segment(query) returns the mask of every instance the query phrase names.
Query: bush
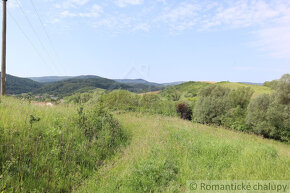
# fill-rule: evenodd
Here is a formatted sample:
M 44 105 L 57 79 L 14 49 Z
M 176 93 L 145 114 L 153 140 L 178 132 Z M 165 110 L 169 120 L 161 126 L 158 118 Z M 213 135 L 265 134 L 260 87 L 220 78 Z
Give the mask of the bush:
M 102 96 L 98 102 L 101 102 L 107 108 L 111 110 L 123 110 L 136 111 L 139 105 L 139 96 L 135 94 L 125 90 L 116 90 Z
M 152 94 L 143 94 L 141 98 L 140 97 L 139 105 L 141 108 L 148 109 L 148 110 L 151 109 L 156 109 L 158 108 L 161 101 L 160 97 L 158 95 Z
M 251 101 L 248 107 L 246 120 L 248 124 L 252 127 L 254 132 L 257 134 L 261 134 L 266 137 L 268 137 L 270 132 L 267 117 L 267 111 L 269 107 L 270 103 L 270 96 L 265 94 L 257 97 Z
M 287 105 L 290 104 L 290 74 L 285 74 L 277 81 L 275 89 L 276 91 L 276 95 L 279 104 Z
M 222 117 L 228 109 L 228 107 L 229 109 L 227 96 L 229 92 L 229 89 L 216 85 L 211 85 L 207 87 L 206 87 L 199 92 L 198 99 L 195 105 L 194 113 L 194 117 L 195 121 L 199 123 L 210 124 L 216 124 L 220 125 Z
M 221 122 L 222 125 L 229 128 L 241 131 L 249 131 L 250 129 L 250 128 L 247 124 L 245 119 L 246 115 L 246 109 L 244 109 L 239 106 L 236 107 L 228 110 L 224 116 L 222 117 Z
M 290 107 L 289 103 L 288 105 L 279 104 L 278 101 L 273 101 L 275 102 L 272 102 L 268 109 L 267 114 L 267 120 L 269 121 L 270 127 L 272 129 L 269 135 L 272 138 L 277 140 L 286 141 L 290 142 Z
M 188 120 L 192 120 L 192 111 L 191 107 L 187 104 L 183 103 L 181 103 L 177 105 L 176 110 L 178 114 L 179 114 L 182 119 Z
M 250 102 L 252 96 L 254 92 L 250 87 L 241 87 L 235 90 L 232 90 L 229 94 L 229 101 L 231 108 L 235 108 L 239 106 L 241 110 L 242 109 L 247 109 L 247 107 Z

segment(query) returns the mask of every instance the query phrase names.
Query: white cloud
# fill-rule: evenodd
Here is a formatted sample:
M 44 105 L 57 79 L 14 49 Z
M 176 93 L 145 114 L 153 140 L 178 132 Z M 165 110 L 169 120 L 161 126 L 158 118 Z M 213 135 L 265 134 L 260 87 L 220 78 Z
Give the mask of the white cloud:
M 142 6 L 135 7 L 129 12 L 121 8 L 131 5 L 140 5 L 144 3 L 144 0 L 111 0 L 100 5 L 91 5 L 89 0 L 66 0 L 58 4 L 61 11 L 61 18 L 70 18 L 81 17 L 92 18 L 89 22 L 93 27 L 98 28 L 107 29 L 113 31 L 122 32 L 142 31 L 147 32 L 155 28 L 160 28 L 169 29 L 170 32 L 175 32 L 182 33 L 182 31 L 189 30 L 201 31 L 243 29 L 253 38 L 254 46 L 259 49 L 275 57 L 286 58 L 290 58 L 290 0 L 226 0 L 216 1 L 206 0 L 200 1 L 192 0 L 174 1 L 159 0 L 151 1 Z M 112 6 L 117 4 L 120 8 Z
M 286 26 L 283 26 L 271 27 L 259 30 L 254 33 L 256 36 L 258 40 L 254 42 L 254 46 L 276 58 L 290 58 L 290 25 Z
M 55 7 L 60 8 L 66 9 L 69 8 L 77 8 L 79 6 L 83 6 L 87 4 L 90 0 L 67 0 L 61 3 L 56 4 Z
M 271 0 L 267 1 L 263 0 L 240 0 L 236 1 L 232 0 L 233 1 L 218 2 L 206 2 L 206 1 L 197 3 L 194 1 L 183 2 L 178 5 L 171 8 L 165 8 L 162 14 L 157 21 L 166 24 L 172 31 L 181 31 L 193 29 L 198 31 L 205 30 L 209 31 L 213 29 L 216 30 L 242 29 L 247 28 L 256 39 L 254 42 L 254 46 L 266 52 L 274 57 L 285 58 L 290 58 L 290 1 L 284 0 Z
M 87 12 L 83 13 L 80 13 L 79 16 L 84 17 L 98 17 L 102 12 L 103 14 L 103 10 L 101 6 L 94 4 L 96 5 L 93 5 L 91 9 Z
M 137 24 L 134 28 L 133 26 L 133 31 L 143 31 L 148 32 L 150 29 L 150 25 L 145 23 L 139 23 L 141 24 Z
M 128 5 L 139 5 L 143 3 L 143 0 L 116 0 L 114 1 L 117 6 L 122 7 L 126 7 Z
M 103 10 L 101 6 L 95 4 L 95 5 L 92 6 L 89 10 L 85 12 L 81 12 L 75 13 L 71 12 L 68 10 L 66 10 L 60 13 L 61 16 L 65 18 L 74 17 L 84 17 L 93 18 L 98 17 L 102 12 L 103 14 Z
M 67 10 L 60 13 L 62 14 L 59 14 L 63 17 L 75 17 L 78 15 L 70 12 L 70 11 Z

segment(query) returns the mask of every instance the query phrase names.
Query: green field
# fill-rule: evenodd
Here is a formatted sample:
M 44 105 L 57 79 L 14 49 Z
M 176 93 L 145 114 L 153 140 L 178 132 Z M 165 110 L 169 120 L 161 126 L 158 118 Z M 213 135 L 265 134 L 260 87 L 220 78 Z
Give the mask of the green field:
M 289 145 L 274 141 L 261 138 L 257 136 L 228 130 L 218 127 L 212 127 L 193 123 L 175 118 L 171 118 L 162 116 L 131 113 L 117 115 L 123 127 L 130 135 L 130 143 L 126 146 L 111 160 L 106 162 L 95 175 L 85 181 L 77 192 L 186 192 L 185 188 L 186 180 L 208 179 L 213 180 L 229 180 L 233 179 L 240 180 L 268 180 L 272 179 L 279 180 L 286 180 L 290 179 L 290 150 Z
M 265 86 L 260 85 L 256 85 L 241 83 L 224 82 L 220 82 L 216 84 L 232 89 L 236 89 L 240 87 L 249 87 L 254 90 L 254 94 L 253 97 L 257 96 L 261 94 L 270 94 L 274 91 L 270 88 Z
M 287 135 L 289 113 L 286 105 L 274 106 L 268 114 L 278 112 L 283 112 L 278 118 L 285 116 L 285 138 L 284 143 L 277 141 L 263 138 L 256 133 L 248 134 L 251 130 L 243 132 L 236 130 L 230 130 L 231 127 L 211 126 L 177 118 L 176 101 L 167 100 L 155 94 L 147 95 L 139 95 L 122 90 L 118 90 L 101 95 L 98 92 L 72 96 L 67 104 L 49 105 L 45 103 L 37 102 L 11 97 L 1 97 L 0 109 L 0 192 L 109 192 L 186 192 L 186 180 L 290 180 L 290 150 Z M 179 86 L 182 91 L 194 94 L 209 83 L 191 83 Z M 216 83 L 237 88 L 241 84 Z M 261 93 L 266 91 L 265 87 L 253 86 Z M 228 116 L 236 124 L 240 124 L 240 119 Z M 245 119 L 245 114 L 238 114 L 237 118 Z M 280 107 L 286 108 L 282 111 Z
M 187 100 L 191 101 L 196 99 L 196 97 L 201 89 L 206 87 L 212 84 L 216 84 L 230 89 L 235 90 L 242 87 L 250 87 L 254 92 L 253 97 L 255 97 L 262 94 L 270 94 L 274 91 L 270 88 L 265 86 L 259 85 L 247 84 L 243 83 L 225 82 L 210 83 L 208 82 L 198 82 L 190 81 L 178 85 L 169 87 L 159 92 L 159 95 L 166 98 L 170 100 Z

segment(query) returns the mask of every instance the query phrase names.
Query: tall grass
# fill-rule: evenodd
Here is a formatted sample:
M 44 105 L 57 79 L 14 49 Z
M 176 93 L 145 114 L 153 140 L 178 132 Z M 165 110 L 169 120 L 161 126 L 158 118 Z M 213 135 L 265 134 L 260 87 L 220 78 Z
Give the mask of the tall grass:
M 121 128 L 117 121 L 109 114 L 103 111 L 99 108 L 94 107 L 77 111 L 77 108 L 73 106 L 61 106 L 47 107 L 40 103 L 34 104 L 8 97 L 9 98 L 1 98 L 0 113 L 0 190 L 6 192 L 70 192 L 95 171 L 109 156 L 113 154 L 125 138 Z M 87 136 L 88 132 L 93 135 Z
M 283 144 L 275 141 L 263 139 L 257 136 L 228 130 L 217 127 L 212 127 L 199 124 L 195 124 L 172 117 L 165 117 L 157 115 L 148 115 L 132 113 L 125 113 L 117 116 L 125 130 L 132 135 L 132 140 L 130 144 L 119 153 L 82 186 L 77 192 L 122 192 L 126 193 L 145 192 L 186 192 L 186 180 L 290 180 L 290 152 L 289 145 Z

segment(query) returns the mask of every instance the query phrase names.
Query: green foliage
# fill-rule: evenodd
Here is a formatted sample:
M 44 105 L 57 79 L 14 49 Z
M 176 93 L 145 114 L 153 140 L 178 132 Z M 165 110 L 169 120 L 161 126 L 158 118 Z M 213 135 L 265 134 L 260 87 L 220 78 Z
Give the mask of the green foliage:
M 254 132 L 258 134 L 261 134 L 265 136 L 269 136 L 270 131 L 269 125 L 267 119 L 267 111 L 269 107 L 270 103 L 270 96 L 265 94 L 257 97 L 252 100 L 248 107 L 246 121 L 247 119 L 247 123 L 252 127 Z
M 275 89 L 277 93 L 276 94 L 277 99 L 279 104 L 281 104 L 285 105 L 290 104 L 290 74 L 284 74 L 277 82 Z
M 242 106 L 237 106 L 237 107 L 229 109 L 226 113 L 222 118 L 221 120 L 221 124 L 226 127 L 241 131 L 249 131 L 250 129 L 250 128 L 247 124 L 245 119 L 246 115 L 247 109 L 244 109 L 240 107 Z
M 273 92 L 272 88 L 270 88 L 266 86 L 260 85 L 256 85 L 243 83 L 227 82 L 217 82 L 219 83 L 215 83 L 217 84 L 224 87 L 229 88 L 233 90 L 235 90 L 242 87 L 250 87 L 254 92 L 253 96 L 252 96 L 253 98 L 262 94 L 271 94 Z
M 271 129 L 272 127 L 271 133 L 268 135 L 272 138 L 277 140 L 286 141 L 290 142 L 290 104 L 288 103 L 287 105 L 281 104 L 280 105 L 277 101 L 273 101 L 275 102 L 272 102 L 268 109 L 267 114 L 267 119 Z
M 193 117 L 195 121 L 199 123 L 210 124 L 216 124 L 220 125 L 222 117 L 229 108 L 229 105 L 227 96 L 230 90 L 226 88 L 216 85 L 208 85 L 210 86 L 204 88 L 200 90 L 198 97 L 198 99 L 195 106 Z
M 32 130 L 33 123 L 36 122 L 40 121 L 40 118 L 39 117 L 35 117 L 32 115 L 30 115 L 30 121 L 29 119 L 30 127 Z
M 274 80 L 272 81 L 268 81 L 264 82 L 264 86 L 268 87 L 272 89 L 274 89 L 276 87 L 277 81 L 278 80 Z
M 126 110 L 135 111 L 138 107 L 139 96 L 135 94 L 125 90 L 114 90 L 116 91 L 108 92 L 110 93 L 104 95 L 100 98 L 99 102 L 103 103 L 103 105 L 107 108 L 111 110 Z
M 183 83 L 175 86 L 170 86 L 167 88 L 161 91 L 159 95 L 169 100 L 177 101 L 181 99 L 188 98 L 192 98 L 196 97 L 200 89 L 205 87 L 209 85 L 211 83 L 199 82 L 194 82 L 190 81 L 190 82 Z
M 39 106 L 23 101 L 10 98 L 1 98 L 0 113 L 0 191 L 9 192 L 70 192 L 97 169 L 100 165 L 116 151 L 118 146 L 124 142 L 126 138 L 117 120 L 100 106 L 85 107 L 76 112 L 75 107 L 58 106 L 52 107 Z
M 240 87 L 236 89 L 232 90 L 222 87 L 218 85 L 212 85 L 200 90 L 194 113 L 195 121 L 202 123 L 223 125 L 230 128 L 242 131 L 249 130 L 249 128 L 245 120 L 247 107 L 254 92 L 251 88 L 247 87 Z
M 105 91 L 102 89 L 96 89 L 89 92 L 81 93 L 77 93 L 70 96 L 64 98 L 64 103 L 69 104 L 83 104 L 89 102 L 87 101 L 92 101 L 96 102 L 96 101 Z
M 271 96 L 267 95 L 263 95 L 252 100 L 248 108 L 247 123 L 252 127 L 254 132 L 261 135 L 265 137 L 271 138 L 288 142 L 290 141 L 290 74 L 285 74 L 280 79 L 275 81 L 275 92 Z
M 111 110 L 114 111 L 125 111 L 144 112 L 156 114 L 160 114 L 172 116 L 176 115 L 175 104 L 173 101 L 164 100 L 157 95 L 153 94 L 144 94 L 140 95 L 124 90 L 116 90 L 103 95 L 101 96 L 97 102 L 103 104 L 106 108 Z M 90 101 L 87 103 L 90 104 Z
M 240 106 L 241 109 L 246 109 L 249 103 L 254 92 L 250 87 L 239 87 L 239 88 L 230 92 L 228 98 L 229 96 L 229 103 L 230 103 L 232 107 L 236 107 Z

